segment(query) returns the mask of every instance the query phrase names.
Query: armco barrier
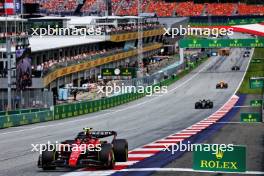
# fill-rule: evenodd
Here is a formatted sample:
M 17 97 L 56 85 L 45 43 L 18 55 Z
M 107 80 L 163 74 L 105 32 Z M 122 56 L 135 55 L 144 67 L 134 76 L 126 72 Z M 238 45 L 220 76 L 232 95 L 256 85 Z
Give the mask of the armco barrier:
M 5 128 L 18 126 L 30 124 L 36 123 L 49 121 L 53 120 L 53 111 L 47 110 L 45 111 L 43 111 L 19 114 L 7 115 L 0 117 L 0 128 Z

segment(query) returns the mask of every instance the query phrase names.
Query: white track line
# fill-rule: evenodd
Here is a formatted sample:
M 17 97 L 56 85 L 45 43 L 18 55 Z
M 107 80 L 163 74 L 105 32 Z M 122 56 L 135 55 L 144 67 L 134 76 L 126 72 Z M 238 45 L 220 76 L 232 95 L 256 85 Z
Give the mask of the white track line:
M 128 158 L 133 157 L 143 157 L 148 158 L 146 157 L 150 157 L 154 154 L 128 154 Z M 138 150 L 136 151 L 145 151 L 140 149 Z M 161 150 L 163 150 L 162 148 Z M 148 150 L 149 152 L 149 149 Z
M 208 173 L 221 173 L 238 174 L 242 174 L 259 175 L 263 175 L 264 173 L 263 171 L 254 171 L 238 172 L 226 172 L 216 171 L 218 172 L 214 171 L 206 171 L 194 170 L 190 168 L 138 168 L 132 169 L 132 168 L 130 169 L 124 169 L 119 171 L 124 172 L 132 172 L 139 171 L 137 172 L 147 171 L 145 172 L 149 171 L 166 172 L 197 172 L 201 173 L 199 172 Z
M 132 150 L 135 151 L 151 151 L 149 150 L 154 151 L 161 151 L 165 149 L 163 148 L 150 148 L 152 149 L 148 148 L 139 148 Z M 130 158 L 130 155 L 139 155 L 136 157 L 143 157 L 141 156 L 146 154 L 130 154 L 129 155 Z M 152 154 L 149 155 L 152 156 Z

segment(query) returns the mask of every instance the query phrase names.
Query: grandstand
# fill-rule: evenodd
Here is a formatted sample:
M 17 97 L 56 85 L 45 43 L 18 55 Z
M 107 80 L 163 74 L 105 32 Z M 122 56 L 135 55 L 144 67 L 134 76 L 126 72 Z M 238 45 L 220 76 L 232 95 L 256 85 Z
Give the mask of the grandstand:
M 255 5 L 243 3 L 209 3 L 197 4 L 192 1 L 186 0 L 186 2 L 165 2 L 165 0 L 143 0 L 141 5 L 144 13 L 156 13 L 156 15 L 160 17 L 179 16 L 198 16 L 202 15 L 204 16 L 208 15 L 215 16 L 220 16 L 243 15 L 264 15 L 264 5 Z M 74 13 L 78 6 L 78 1 L 70 0 L 60 0 L 56 1 L 48 0 L 25 0 L 24 3 L 39 3 L 41 8 L 41 12 L 52 14 L 61 14 L 70 12 Z M 113 13 L 116 15 L 126 16 L 131 15 L 135 16 L 138 12 L 137 10 L 138 4 L 138 0 L 112 0 Z M 85 14 L 90 14 L 95 13 L 100 14 L 100 12 L 106 10 L 105 0 L 88 0 L 84 2 L 81 8 L 81 12 Z
M 24 21 L 29 27 L 40 28 L 48 28 L 48 25 L 52 26 L 56 26 L 63 28 L 85 28 L 92 27 L 101 29 L 101 33 L 95 36 L 93 35 L 81 36 L 81 33 L 76 36 L 51 36 L 53 37 L 46 36 L 42 37 L 38 36 L 32 36 L 28 39 L 31 50 L 31 54 L 32 84 L 30 88 L 32 92 L 38 92 L 44 89 L 48 89 L 56 95 L 59 89 L 72 82 L 75 87 L 80 87 L 87 82 L 91 83 L 96 82 L 102 68 L 114 68 L 118 67 L 122 68 L 137 67 L 137 56 L 139 51 L 137 47 L 138 38 L 137 33 L 139 28 L 138 23 L 139 17 L 135 17 L 131 16 L 127 17 L 114 16 L 108 17 L 95 16 L 75 17 L 58 17 L 46 16 L 48 17 L 32 18 Z M 159 54 L 163 46 L 162 42 L 163 26 L 156 21 L 148 22 L 143 19 L 142 28 L 144 32 L 143 45 L 143 57 L 151 57 L 154 55 Z M 0 84 L 0 94 L 4 95 L 4 90 L 6 90 L 8 85 L 7 72 L 1 72 L 0 79 L 4 84 Z M 3 48 L 0 52 L 0 65 L 2 70 L 7 70 L 7 58 Z M 15 89 L 16 78 L 14 72 L 12 79 L 13 88 Z M 13 68 L 15 68 L 16 58 L 14 55 L 12 58 Z M 31 36 L 33 31 L 28 31 Z M 12 47 L 12 53 L 16 49 Z

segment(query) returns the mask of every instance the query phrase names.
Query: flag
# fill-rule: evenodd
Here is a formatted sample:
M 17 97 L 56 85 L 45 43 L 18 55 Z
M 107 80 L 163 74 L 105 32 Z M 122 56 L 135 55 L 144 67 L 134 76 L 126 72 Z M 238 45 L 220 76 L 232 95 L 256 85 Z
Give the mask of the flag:
M 5 5 L 4 6 L 5 10 L 5 14 L 8 15 L 13 15 L 14 13 L 14 7 L 15 9 L 13 0 L 5 0 Z

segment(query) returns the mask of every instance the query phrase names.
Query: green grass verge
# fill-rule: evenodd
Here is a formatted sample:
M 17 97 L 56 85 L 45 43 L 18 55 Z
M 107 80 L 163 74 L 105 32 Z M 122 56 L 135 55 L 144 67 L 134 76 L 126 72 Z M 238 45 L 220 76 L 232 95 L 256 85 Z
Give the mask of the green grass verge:
M 250 77 L 264 77 L 264 48 L 256 48 L 252 59 L 245 77 L 239 90 L 239 93 L 244 94 L 263 94 L 263 89 L 250 89 L 249 81 Z M 256 59 L 259 59 L 260 61 L 261 62 L 257 63 L 252 62 Z

